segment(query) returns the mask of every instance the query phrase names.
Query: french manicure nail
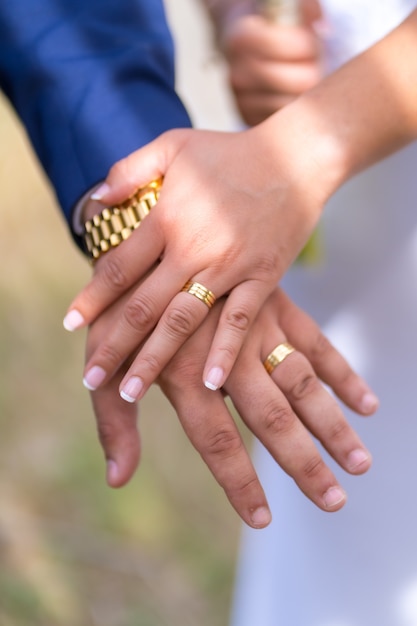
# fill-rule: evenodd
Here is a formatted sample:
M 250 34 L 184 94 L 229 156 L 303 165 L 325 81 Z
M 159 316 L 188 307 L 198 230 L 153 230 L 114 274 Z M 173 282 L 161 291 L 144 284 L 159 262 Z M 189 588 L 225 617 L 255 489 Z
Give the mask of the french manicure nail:
M 265 527 L 271 523 L 272 517 L 270 511 L 267 507 L 260 507 L 251 513 L 251 520 L 254 525 L 258 527 Z
M 330 487 L 324 495 L 323 498 L 326 508 L 332 508 L 342 502 L 346 499 L 346 495 L 344 491 L 339 487 Z
M 103 183 L 91 194 L 90 199 L 100 201 L 103 197 L 107 195 L 110 190 L 110 186 L 106 183 Z
M 73 309 L 66 314 L 63 321 L 63 325 L 65 329 L 71 332 L 83 326 L 85 322 L 84 318 L 81 313 L 77 309 Z
M 132 403 L 136 401 L 143 387 L 143 382 L 138 376 L 132 376 L 127 382 L 120 391 L 120 395 L 122 399 L 130 403 Z
M 218 367 L 215 367 L 210 370 L 206 379 L 204 383 L 207 388 L 214 391 L 217 390 L 222 383 L 224 375 L 224 373 L 222 369 Z
M 106 376 L 106 371 L 99 366 L 94 366 L 85 374 L 83 381 L 84 386 L 89 390 L 92 391 L 96 390 L 98 386 L 102 383 Z

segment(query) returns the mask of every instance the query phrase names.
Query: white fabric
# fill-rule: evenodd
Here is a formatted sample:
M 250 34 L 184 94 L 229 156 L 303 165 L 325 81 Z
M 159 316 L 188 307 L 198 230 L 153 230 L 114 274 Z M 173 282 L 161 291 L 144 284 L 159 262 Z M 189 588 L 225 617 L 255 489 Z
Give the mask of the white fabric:
M 313 315 L 330 338 L 369 382 L 381 399 L 381 407 L 376 417 L 363 418 L 347 413 L 374 457 L 373 468 L 363 477 L 350 477 L 332 463 L 334 470 L 350 496 L 343 510 L 333 515 L 320 511 L 304 497 L 258 443 L 255 449 L 256 463 L 273 512 L 273 524 L 263 532 L 244 529 L 231 626 L 417 626 L 417 414 L 415 393 L 417 370 L 417 145 L 413 145 L 351 181 L 329 203 L 322 229 L 325 260 L 322 266 L 294 268 L 284 281 L 285 288 L 297 303 Z M 331 27 L 327 48 L 342 60 L 368 46 L 405 17 L 417 3 L 385 0 L 326 0 L 323 5 Z
M 328 57 L 331 65 L 335 66 L 347 60 L 352 56 L 359 53 L 381 38 L 401 22 L 412 10 L 416 5 L 416 0 L 320 0 L 324 15 L 330 27 L 330 31 L 328 39 Z

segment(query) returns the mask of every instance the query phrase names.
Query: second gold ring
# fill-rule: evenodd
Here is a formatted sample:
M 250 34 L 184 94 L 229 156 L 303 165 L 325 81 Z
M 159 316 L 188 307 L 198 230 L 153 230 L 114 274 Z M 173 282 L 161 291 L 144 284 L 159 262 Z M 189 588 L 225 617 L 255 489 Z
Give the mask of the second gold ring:
M 263 364 L 268 374 L 271 374 L 278 365 L 283 362 L 285 358 L 295 350 L 289 343 L 285 342 L 280 344 L 268 355 Z
M 184 286 L 181 291 L 186 292 L 194 296 L 203 302 L 210 309 L 214 304 L 216 300 L 216 297 L 213 292 L 208 289 L 201 284 L 197 282 L 192 282 L 190 279 Z

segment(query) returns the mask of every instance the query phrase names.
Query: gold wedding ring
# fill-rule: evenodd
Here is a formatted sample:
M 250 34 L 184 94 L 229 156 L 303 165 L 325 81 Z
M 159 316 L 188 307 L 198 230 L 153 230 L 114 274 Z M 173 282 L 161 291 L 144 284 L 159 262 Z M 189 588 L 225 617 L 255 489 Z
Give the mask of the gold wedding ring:
M 200 300 L 210 309 L 214 304 L 216 300 L 214 293 L 199 283 L 189 280 L 184 286 L 181 291 L 183 292 L 187 292 Z
M 263 364 L 268 374 L 272 374 L 273 370 L 281 363 L 283 362 L 288 355 L 296 350 L 288 343 L 285 342 L 280 344 L 268 355 Z

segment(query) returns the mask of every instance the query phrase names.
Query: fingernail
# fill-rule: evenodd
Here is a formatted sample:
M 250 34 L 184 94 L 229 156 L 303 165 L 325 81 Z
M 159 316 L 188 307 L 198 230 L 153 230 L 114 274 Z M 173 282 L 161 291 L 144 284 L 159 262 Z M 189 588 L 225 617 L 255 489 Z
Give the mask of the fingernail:
M 120 395 L 122 399 L 130 403 L 132 403 L 136 401 L 143 387 L 143 382 L 138 376 L 132 376 L 127 382 L 120 391 Z
M 91 194 L 90 198 L 93 200 L 100 200 L 109 193 L 110 189 L 110 187 L 107 183 L 103 183 Z
M 102 383 L 106 376 L 106 371 L 102 368 L 98 366 L 93 366 L 86 374 L 83 380 L 83 384 L 88 390 L 92 391 L 96 390 L 98 386 Z
M 74 309 L 69 312 L 65 316 L 63 321 L 63 325 L 65 329 L 71 332 L 79 328 L 84 325 L 85 321 L 81 313 L 78 310 Z
M 366 392 L 368 393 L 365 393 L 361 400 L 360 404 L 360 408 L 364 413 L 368 413 L 372 412 L 378 407 L 379 401 L 377 397 L 371 392 Z
M 330 487 L 324 495 L 323 498 L 326 508 L 332 508 L 337 505 L 346 500 L 346 495 L 344 491 L 339 487 Z
M 218 367 L 213 367 L 209 372 L 204 384 L 208 389 L 213 390 L 217 390 L 222 383 L 224 375 L 224 373 L 222 369 Z
M 272 517 L 270 511 L 267 507 L 261 507 L 251 512 L 251 520 L 253 524 L 258 527 L 265 527 L 271 523 Z
M 115 482 L 117 480 L 118 476 L 118 467 L 116 462 L 112 460 L 108 460 L 107 463 L 107 469 L 106 478 L 108 483 L 111 484 Z
M 347 462 L 348 468 L 351 471 L 357 470 L 360 466 L 365 464 L 369 464 L 370 459 L 370 455 L 366 451 L 362 449 L 356 449 L 349 454 Z

